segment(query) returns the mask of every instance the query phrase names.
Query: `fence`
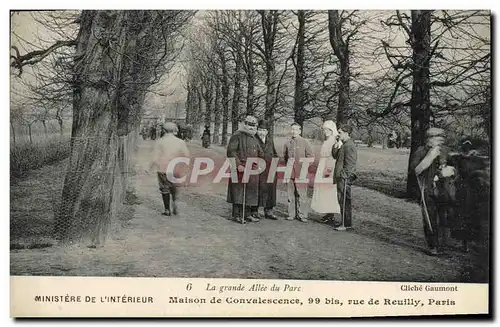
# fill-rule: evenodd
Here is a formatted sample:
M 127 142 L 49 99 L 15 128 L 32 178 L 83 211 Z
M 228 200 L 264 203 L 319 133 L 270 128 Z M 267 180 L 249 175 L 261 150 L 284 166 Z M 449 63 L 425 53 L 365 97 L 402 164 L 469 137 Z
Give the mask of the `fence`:
M 120 226 L 120 213 L 125 210 L 124 205 L 134 200 L 133 191 L 134 183 L 129 182 L 134 175 L 134 153 L 138 133 L 132 133 L 126 136 L 90 138 L 71 138 L 72 148 L 71 155 L 64 160 L 47 165 L 32 171 L 11 184 L 11 248 L 27 248 L 49 246 L 56 244 L 83 244 L 95 247 L 103 245 L 106 241 Z

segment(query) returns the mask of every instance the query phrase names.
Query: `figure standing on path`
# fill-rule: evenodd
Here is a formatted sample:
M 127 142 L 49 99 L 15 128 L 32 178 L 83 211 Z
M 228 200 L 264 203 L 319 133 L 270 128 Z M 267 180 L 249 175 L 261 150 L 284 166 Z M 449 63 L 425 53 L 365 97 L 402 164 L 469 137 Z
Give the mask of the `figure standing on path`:
M 305 181 L 307 176 L 302 176 L 301 175 L 301 158 L 313 158 L 314 156 L 310 143 L 300 135 L 301 133 L 301 126 L 297 123 L 293 123 L 291 126 L 291 136 L 286 142 L 284 146 L 284 158 L 287 165 L 290 159 L 294 159 L 293 167 L 290 179 L 287 183 L 288 193 L 288 215 L 287 220 L 292 220 L 297 219 L 302 222 L 307 222 L 309 202 L 307 194 L 308 183 Z M 301 181 L 301 177 L 305 178 Z
M 326 223 L 334 220 L 334 214 L 340 214 L 340 207 L 338 199 L 337 188 L 335 184 L 333 171 L 335 167 L 335 159 L 333 158 L 332 151 L 334 148 L 338 149 L 342 146 L 335 123 L 330 120 L 326 120 L 323 125 L 322 128 L 326 138 L 321 148 L 320 157 L 316 174 L 312 200 L 311 205 L 311 209 L 324 215 L 322 222 Z
M 210 131 L 210 127 L 207 125 L 204 130 L 202 136 L 202 145 L 204 148 L 208 148 L 210 145 L 210 136 L 211 138 Z
M 163 127 L 165 135 L 155 141 L 148 169 L 146 169 L 146 173 L 155 170 L 157 173 L 159 188 L 161 193 L 164 206 L 164 211 L 162 214 L 166 216 L 170 216 L 172 212 L 175 216 L 178 212 L 176 202 L 178 193 L 176 184 L 167 178 L 167 167 L 171 160 L 178 157 L 184 157 L 189 158 L 190 154 L 185 142 L 174 135 L 177 133 L 177 125 L 168 121 Z M 170 197 L 172 197 L 172 211 L 170 204 Z M 175 171 L 173 175 L 177 175 Z
M 257 129 L 257 119 L 253 116 L 247 116 L 244 121 L 243 126 L 232 135 L 228 143 L 227 152 L 227 157 L 235 159 L 238 175 L 238 180 L 235 184 L 230 178 L 228 182 L 227 202 L 232 203 L 233 207 L 232 214 L 232 218 L 237 221 L 244 219 L 251 222 L 259 222 L 257 209 L 259 204 L 259 175 L 253 175 L 249 176 L 248 183 L 244 184 L 241 180 L 245 168 L 246 162 L 248 158 L 263 158 L 263 153 L 260 144 L 255 136 Z M 245 205 L 245 217 L 243 217 L 243 205 Z
M 268 131 L 269 127 L 266 121 L 261 120 L 258 122 L 257 133 L 257 139 L 259 140 L 263 153 L 263 158 L 266 162 L 266 168 L 259 176 L 260 180 L 259 195 L 259 207 L 264 207 L 264 217 L 268 219 L 278 220 L 277 216 L 273 213 L 273 209 L 276 205 L 276 193 L 277 181 L 276 177 L 272 183 L 267 182 L 270 166 L 273 158 L 278 158 L 273 138 L 268 136 Z
M 420 191 L 419 195 L 423 218 L 424 231 L 426 242 L 430 250 L 430 255 L 436 255 L 440 254 L 442 249 L 439 238 L 444 236 L 446 223 L 447 207 L 446 203 L 442 203 L 438 200 L 436 195 L 437 187 L 436 182 L 442 177 L 450 177 L 449 173 L 454 169 L 446 169 L 448 158 L 448 149 L 444 146 L 445 134 L 443 129 L 437 128 L 430 128 L 426 133 L 426 144 L 417 148 L 412 159 L 410 168 L 415 172 L 419 185 Z
M 357 177 L 356 176 L 357 151 L 356 146 L 350 136 L 353 129 L 350 125 L 345 124 L 338 129 L 340 141 L 344 144 L 338 149 L 334 146 L 332 150 L 332 155 L 336 160 L 334 175 L 334 182 L 337 186 L 338 201 L 341 209 L 342 222 L 343 228 L 352 229 L 351 187 L 352 184 Z

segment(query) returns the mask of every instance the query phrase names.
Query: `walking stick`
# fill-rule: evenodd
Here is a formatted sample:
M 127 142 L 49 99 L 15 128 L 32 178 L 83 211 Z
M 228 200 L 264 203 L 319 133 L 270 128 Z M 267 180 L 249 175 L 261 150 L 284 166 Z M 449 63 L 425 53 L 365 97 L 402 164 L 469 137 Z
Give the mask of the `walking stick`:
M 341 226 L 335 228 L 335 230 L 340 231 L 345 231 L 346 229 L 345 225 L 344 227 L 345 210 L 346 200 L 346 196 L 347 182 L 344 178 L 344 184 L 343 199 L 342 214 L 342 219 Z
M 241 224 L 245 224 L 245 217 L 246 199 L 246 183 L 243 183 L 243 206 L 242 211 Z
M 427 207 L 425 200 L 424 189 L 425 188 L 421 185 L 419 177 L 417 175 L 417 183 L 419 187 L 419 189 L 421 193 L 421 198 L 423 206 L 424 212 L 424 217 L 427 224 L 429 228 L 431 233 L 433 233 L 432 225 L 431 224 Z

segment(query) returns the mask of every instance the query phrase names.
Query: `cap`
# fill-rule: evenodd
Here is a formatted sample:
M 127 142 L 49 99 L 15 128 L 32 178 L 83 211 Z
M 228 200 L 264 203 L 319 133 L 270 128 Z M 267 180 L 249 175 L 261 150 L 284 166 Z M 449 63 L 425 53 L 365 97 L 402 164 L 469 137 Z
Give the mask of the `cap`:
M 249 115 L 245 117 L 244 123 L 249 125 L 252 126 L 256 126 L 258 122 L 257 123 L 257 118 L 253 116 Z
M 264 120 L 259 120 L 258 125 L 258 129 L 267 129 L 265 130 L 269 129 L 269 124 Z
M 167 133 L 169 133 L 177 131 L 177 125 L 175 123 L 171 122 L 167 122 L 163 124 L 163 127 Z

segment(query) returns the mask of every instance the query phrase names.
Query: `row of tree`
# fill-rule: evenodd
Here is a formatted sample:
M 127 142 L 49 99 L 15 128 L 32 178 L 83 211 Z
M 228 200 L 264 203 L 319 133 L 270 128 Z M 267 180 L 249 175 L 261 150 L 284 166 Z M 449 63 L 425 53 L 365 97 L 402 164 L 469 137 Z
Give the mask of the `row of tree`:
M 338 124 L 348 122 L 356 126 L 365 135 L 377 130 L 406 129 L 411 132 L 411 157 L 418 146 L 423 145 L 425 132 L 431 126 L 441 126 L 454 132 L 467 133 L 475 132 L 490 140 L 491 134 L 490 12 L 481 11 L 441 11 L 420 10 L 388 12 L 331 10 L 327 11 L 227 10 L 204 12 L 199 15 L 199 22 L 191 31 L 186 53 L 187 122 L 196 125 L 214 123 L 213 141 L 225 145 L 229 120 L 234 133 L 243 114 L 254 114 L 268 121 L 275 121 L 284 116 L 301 124 L 310 118 L 334 119 Z M 413 174 L 408 173 L 408 195 L 416 194 L 416 183 Z M 465 117 L 473 121 L 465 126 L 459 124 Z
M 36 78 L 22 97 L 52 110 L 59 104 L 69 104 L 73 116 L 70 163 L 67 169 L 55 231 L 58 238 L 65 241 L 89 235 L 97 244 L 109 224 L 117 171 L 124 177 L 128 170 L 123 159 L 124 140 L 138 130 L 146 99 L 153 86 L 169 74 L 176 63 L 183 63 L 185 72 L 187 122 L 195 126 L 215 122 L 215 142 L 225 144 L 229 121 L 234 132 L 242 115 L 253 114 L 272 122 L 282 117 L 292 118 L 301 124 L 312 118 L 333 119 L 338 123 L 350 122 L 359 128 L 382 126 L 409 125 L 412 138 L 411 154 L 422 144 L 425 128 L 440 122 L 452 123 L 463 115 L 474 117 L 487 136 L 491 138 L 490 13 L 478 11 L 413 11 L 403 12 L 317 11 L 239 10 L 217 11 L 182 11 L 116 10 L 118 11 L 37 12 L 40 23 L 53 32 L 53 43 L 36 49 L 30 48 L 21 40 L 11 48 L 11 65 L 14 79 L 27 81 L 25 70 L 30 70 Z M 414 193 L 415 183 L 410 174 L 408 180 L 409 195 Z
M 58 239 L 66 241 L 89 237 L 94 245 L 102 243 L 112 217 L 112 205 L 115 194 L 116 177 L 121 175 L 124 179 L 128 178 L 129 167 L 125 165 L 125 142 L 139 127 L 145 99 L 149 89 L 171 70 L 181 50 L 183 29 L 196 12 L 190 11 L 105 10 L 95 11 L 43 13 L 44 17 L 52 18 L 58 23 L 54 26 L 43 23 L 61 38 L 45 48 L 29 51 L 23 55 L 17 46 L 12 46 L 11 65 L 14 73 L 22 79 L 24 67 L 48 62 L 50 66 L 41 70 L 46 81 L 38 73 L 30 93 L 23 98 L 39 99 L 49 102 L 64 98 L 71 100 L 73 117 L 71 140 L 71 153 L 62 191 L 61 206 L 55 221 L 55 234 Z M 127 185 L 126 180 L 120 185 Z

